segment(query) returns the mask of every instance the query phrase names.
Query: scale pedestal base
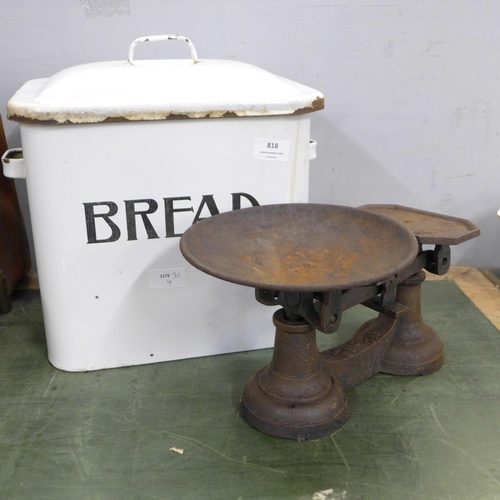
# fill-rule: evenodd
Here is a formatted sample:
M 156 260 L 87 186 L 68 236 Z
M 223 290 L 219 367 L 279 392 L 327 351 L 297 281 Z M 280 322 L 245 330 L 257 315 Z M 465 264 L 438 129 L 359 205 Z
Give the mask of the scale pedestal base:
M 444 362 L 444 350 L 443 345 L 437 333 L 430 327 L 423 322 L 421 314 L 421 285 L 425 278 L 425 273 L 420 271 L 398 285 L 396 301 L 408 307 L 408 312 L 399 319 L 397 329 L 393 339 L 385 353 L 380 370 L 382 372 L 395 375 L 425 375 L 433 373 L 441 368 Z
M 343 426 L 347 418 L 348 408 L 346 398 L 341 384 L 325 372 L 320 363 L 320 357 L 316 342 L 316 331 L 306 321 L 287 321 L 284 317 L 284 310 L 280 309 L 273 316 L 276 333 L 273 358 L 271 364 L 252 377 L 244 389 L 241 407 L 242 417 L 255 428 L 269 435 L 288 439 L 307 440 L 316 439 L 333 433 Z

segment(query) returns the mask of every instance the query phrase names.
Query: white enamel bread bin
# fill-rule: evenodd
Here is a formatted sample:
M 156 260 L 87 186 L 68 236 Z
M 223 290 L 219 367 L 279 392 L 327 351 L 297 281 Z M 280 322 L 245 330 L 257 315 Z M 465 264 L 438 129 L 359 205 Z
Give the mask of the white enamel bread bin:
M 55 367 L 69 371 L 86 371 L 270 347 L 273 340 L 271 310 L 257 303 L 252 289 L 226 283 L 197 271 L 183 259 L 178 248 L 181 232 L 198 220 L 223 212 L 257 204 L 308 202 L 309 159 L 315 156 L 310 139 L 310 113 L 323 108 L 322 93 L 245 63 L 199 59 L 191 42 L 182 36 L 166 35 L 140 38 L 132 43 L 128 61 L 101 62 L 69 68 L 49 78 L 27 81 L 8 103 L 8 117 L 20 123 L 23 156 L 6 153 L 3 170 L 10 177 L 26 177 L 38 268 L 49 360 Z M 134 47 L 142 41 L 184 40 L 192 51 L 190 60 L 133 60 Z

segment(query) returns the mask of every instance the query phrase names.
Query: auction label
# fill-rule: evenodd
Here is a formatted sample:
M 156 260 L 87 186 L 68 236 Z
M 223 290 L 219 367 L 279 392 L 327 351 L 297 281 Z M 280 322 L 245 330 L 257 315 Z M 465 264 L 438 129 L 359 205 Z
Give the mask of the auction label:
M 255 139 L 253 159 L 257 160 L 280 161 L 287 161 L 289 156 L 290 144 L 289 140 L 266 139 L 258 138 Z
M 149 289 L 172 288 L 177 288 L 185 286 L 185 268 L 177 268 L 175 269 L 154 269 L 148 271 L 149 285 Z

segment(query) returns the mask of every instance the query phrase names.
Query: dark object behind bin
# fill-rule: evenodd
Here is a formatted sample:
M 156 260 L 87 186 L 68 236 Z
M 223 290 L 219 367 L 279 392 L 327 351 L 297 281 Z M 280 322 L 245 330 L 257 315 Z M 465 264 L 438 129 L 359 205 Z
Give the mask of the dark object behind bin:
M 28 272 L 31 266 L 31 261 L 26 231 L 22 214 L 20 209 L 14 180 L 4 176 L 2 169 L 0 169 L 0 313 L 7 313 L 11 310 L 10 295 L 21 277 Z M 0 116 L 0 156 L 4 154 L 7 149 L 7 144 L 2 120 Z

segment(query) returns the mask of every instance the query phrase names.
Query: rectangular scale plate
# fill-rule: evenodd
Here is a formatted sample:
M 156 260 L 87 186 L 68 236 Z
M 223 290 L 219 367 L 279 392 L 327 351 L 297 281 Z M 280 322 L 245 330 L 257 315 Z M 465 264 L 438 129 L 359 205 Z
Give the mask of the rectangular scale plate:
M 375 204 L 359 206 L 359 209 L 389 217 L 405 225 L 415 236 L 421 244 L 448 245 L 456 245 L 464 242 L 479 236 L 480 232 L 479 228 L 469 220 L 403 206 L 397 205 L 382 205 Z

